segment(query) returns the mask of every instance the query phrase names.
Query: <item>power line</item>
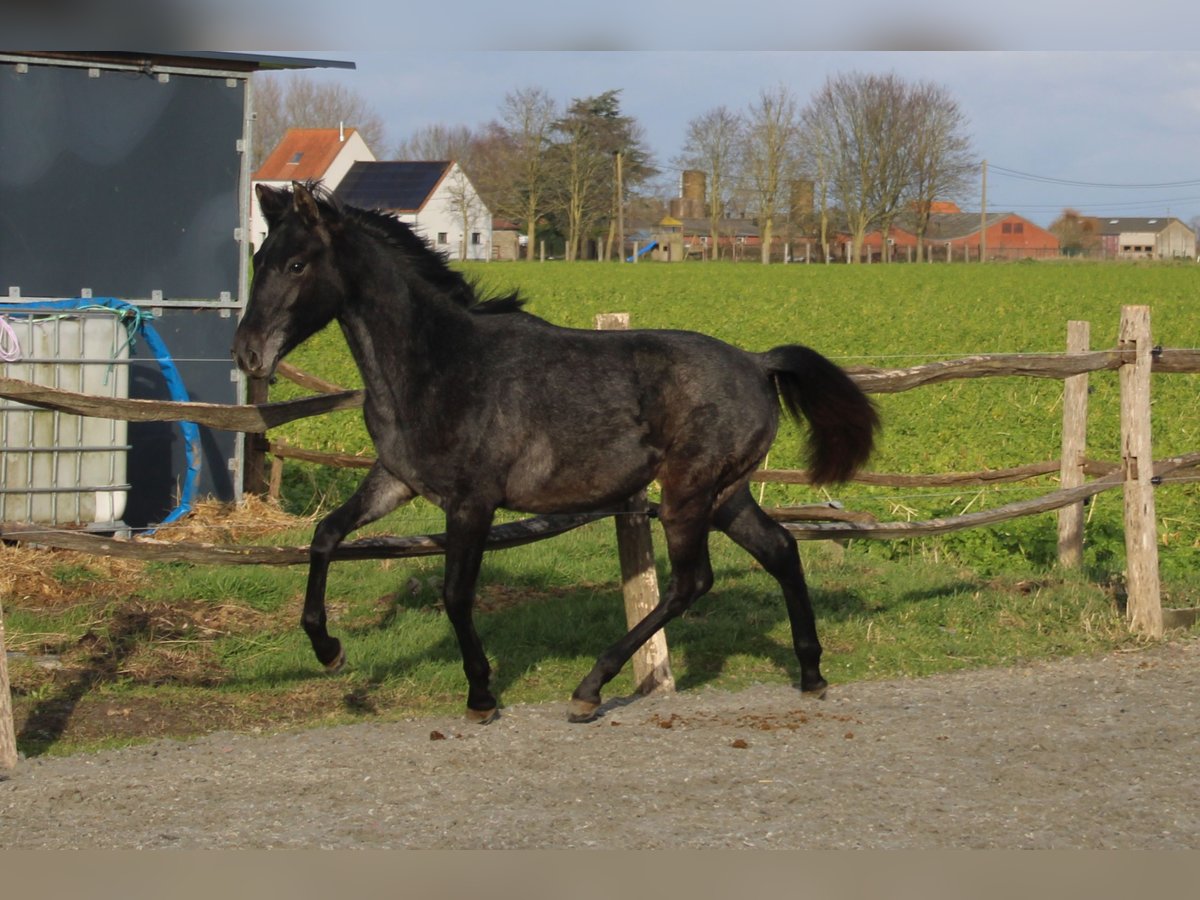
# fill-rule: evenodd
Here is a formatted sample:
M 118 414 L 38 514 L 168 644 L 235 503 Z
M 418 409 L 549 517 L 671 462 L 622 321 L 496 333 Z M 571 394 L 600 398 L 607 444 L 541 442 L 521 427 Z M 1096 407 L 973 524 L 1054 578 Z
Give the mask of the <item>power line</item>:
M 1135 189 L 1139 190 L 1190 187 L 1200 186 L 1200 179 L 1169 182 L 1145 183 L 1127 183 L 1093 182 L 1033 174 L 1011 169 L 993 164 L 989 164 L 989 169 L 993 172 L 1005 175 L 1009 177 L 1037 182 L 1069 186 L 1111 189 Z

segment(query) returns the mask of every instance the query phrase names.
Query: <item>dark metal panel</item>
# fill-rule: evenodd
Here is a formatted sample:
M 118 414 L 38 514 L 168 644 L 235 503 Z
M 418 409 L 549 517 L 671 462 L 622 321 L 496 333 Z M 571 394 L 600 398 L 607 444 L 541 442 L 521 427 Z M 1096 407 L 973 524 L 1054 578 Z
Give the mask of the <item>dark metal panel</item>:
M 224 292 L 237 297 L 239 260 L 234 230 L 240 227 L 238 191 L 241 165 L 238 143 L 244 132 L 245 81 L 173 74 L 166 78 L 140 73 L 30 64 L 23 74 L 12 65 L 0 67 L 0 288 L 19 287 L 23 296 L 76 296 L 86 287 L 96 295 L 141 300 L 160 290 L 165 298 L 216 299 Z
M 239 402 L 230 351 L 237 322 L 233 316 L 223 317 L 211 309 L 165 309 L 153 325 L 168 348 L 192 401 L 231 404 Z M 178 424 L 171 423 L 129 423 L 130 449 L 128 471 L 131 486 L 124 521 L 135 529 L 157 522 L 175 508 L 187 470 L 185 446 Z M 238 436 L 234 433 L 201 428 L 199 497 L 210 496 L 227 501 L 235 499 L 235 473 L 230 471 L 229 461 L 235 458 Z M 134 348 L 130 372 L 130 397 L 143 399 L 172 400 L 156 360 L 141 344 Z

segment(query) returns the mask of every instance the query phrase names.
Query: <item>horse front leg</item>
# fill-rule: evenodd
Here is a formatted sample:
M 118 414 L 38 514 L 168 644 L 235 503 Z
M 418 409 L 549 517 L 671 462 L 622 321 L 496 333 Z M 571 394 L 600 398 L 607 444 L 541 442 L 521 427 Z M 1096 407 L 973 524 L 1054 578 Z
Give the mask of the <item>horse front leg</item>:
M 443 595 L 444 605 L 458 642 L 468 684 L 467 719 L 480 724 L 490 722 L 497 714 L 498 704 L 489 687 L 491 671 L 482 643 L 473 623 L 473 609 L 476 587 L 486 541 L 495 514 L 491 507 L 465 506 L 446 510 L 446 551 Z
M 330 636 L 327 629 L 325 598 L 328 570 L 333 553 L 349 533 L 380 518 L 413 498 L 415 492 L 376 462 L 350 498 L 317 525 L 309 550 L 310 565 L 301 624 L 309 638 L 317 658 L 331 674 L 339 671 L 345 663 L 345 656 L 339 640 Z

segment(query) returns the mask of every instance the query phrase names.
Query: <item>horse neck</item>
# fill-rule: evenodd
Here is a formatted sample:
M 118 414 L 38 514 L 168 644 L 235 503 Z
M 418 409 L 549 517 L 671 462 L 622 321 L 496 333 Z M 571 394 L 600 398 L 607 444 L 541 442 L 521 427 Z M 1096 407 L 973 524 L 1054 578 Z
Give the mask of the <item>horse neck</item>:
M 445 369 L 448 361 L 463 356 L 453 351 L 469 340 L 473 329 L 470 314 L 416 278 L 393 254 L 370 262 L 370 276 L 351 286 L 350 297 L 343 307 L 338 319 L 369 394 L 389 395 L 398 400 L 398 392 L 418 391 L 429 377 Z

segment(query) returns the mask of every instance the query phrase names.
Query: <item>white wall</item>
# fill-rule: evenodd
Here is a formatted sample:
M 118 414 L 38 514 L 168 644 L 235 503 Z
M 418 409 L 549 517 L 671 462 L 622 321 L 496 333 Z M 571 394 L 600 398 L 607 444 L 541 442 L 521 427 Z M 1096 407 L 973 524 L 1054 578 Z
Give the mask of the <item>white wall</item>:
M 491 255 L 492 216 L 456 162 L 437 187 L 423 209 L 415 216 L 401 216 L 435 249 L 446 254 L 452 260 L 462 259 L 463 243 L 465 238 L 466 258 L 470 260 L 489 260 Z M 463 206 L 467 209 L 467 227 L 464 234 Z M 473 242 L 472 235 L 478 235 L 477 243 Z

